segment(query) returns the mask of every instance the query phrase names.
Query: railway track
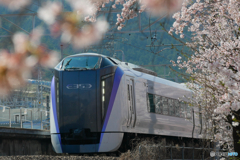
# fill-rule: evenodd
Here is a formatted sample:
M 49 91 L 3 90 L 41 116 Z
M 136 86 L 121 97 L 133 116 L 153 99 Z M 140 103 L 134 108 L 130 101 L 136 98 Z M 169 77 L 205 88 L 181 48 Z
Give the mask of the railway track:
M 22 155 L 20 156 L 0 156 L 0 160 L 117 160 L 120 158 L 116 157 L 100 156 L 70 156 L 72 155 L 68 156 L 69 155 L 61 156 L 57 156 L 41 155 L 36 155 L 32 156 L 26 155 Z

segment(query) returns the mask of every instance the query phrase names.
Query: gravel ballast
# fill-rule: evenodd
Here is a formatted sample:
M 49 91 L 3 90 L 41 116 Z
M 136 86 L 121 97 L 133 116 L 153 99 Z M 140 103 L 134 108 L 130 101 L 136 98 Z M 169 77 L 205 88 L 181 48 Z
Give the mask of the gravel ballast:
M 0 160 L 116 160 L 120 159 L 116 157 L 97 156 L 57 156 L 41 155 L 38 156 L 36 155 L 32 156 L 0 156 Z

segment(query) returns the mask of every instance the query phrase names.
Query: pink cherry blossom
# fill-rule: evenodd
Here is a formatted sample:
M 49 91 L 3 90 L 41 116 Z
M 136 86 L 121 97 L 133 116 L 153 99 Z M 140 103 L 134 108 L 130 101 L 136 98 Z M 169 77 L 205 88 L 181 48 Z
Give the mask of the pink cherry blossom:
M 104 20 L 97 20 L 97 22 L 96 23 L 92 25 L 88 25 L 84 26 L 82 30 L 77 33 L 77 34 L 72 37 L 72 42 L 74 47 L 77 48 L 83 48 L 88 46 L 92 44 L 97 42 L 102 39 L 104 34 L 108 28 L 108 23 Z
M 0 53 L 0 94 L 1 96 L 5 96 L 9 94 L 11 90 L 18 88 L 24 85 L 25 83 L 25 79 L 28 78 L 30 69 L 29 67 L 25 65 L 24 56 L 23 57 L 22 53 L 12 54 L 4 50 L 1 50 Z
M 51 18 L 45 18 L 44 14 L 40 18 L 50 25 L 51 34 L 56 37 L 61 36 L 61 41 L 64 43 L 69 43 L 69 42 L 73 44 L 74 48 L 83 48 L 95 43 L 102 39 L 103 34 L 107 31 L 108 27 L 107 22 L 103 19 L 99 19 L 97 20 L 95 16 L 98 8 L 100 4 L 103 5 L 104 3 L 99 1 L 81 0 L 68 0 L 72 7 L 74 11 L 65 13 L 59 9 L 55 12 Z M 57 8 L 62 6 L 55 2 L 50 2 L 52 3 L 42 8 L 42 12 L 39 12 L 40 16 L 46 9 L 46 12 L 52 12 L 52 7 Z M 92 23 L 85 23 L 84 20 L 91 22 Z M 81 27 L 78 26 L 81 25 Z
M 62 4 L 59 2 L 55 2 L 47 1 L 37 12 L 39 18 L 45 22 L 49 26 L 52 36 L 57 37 L 61 37 L 62 42 L 72 43 L 75 48 L 84 48 L 101 40 L 108 27 L 108 23 L 103 19 L 97 19 L 97 12 L 106 6 L 110 1 L 112 2 L 115 0 L 66 0 L 72 8 L 73 12 L 64 12 Z M 58 54 L 53 51 L 49 51 L 41 42 L 41 37 L 43 34 L 43 29 L 39 28 L 35 28 L 30 35 L 19 32 L 13 35 L 13 39 L 14 49 L 12 53 L 8 53 L 8 51 L 2 50 L 0 53 L 0 61 L 2 62 L 0 65 L 0 89 L 2 94 L 8 94 L 10 90 L 15 88 L 15 86 L 21 86 L 24 82 L 24 78 L 30 76 L 31 68 L 37 64 L 48 67 L 52 67 L 58 60 Z M 177 10 L 180 6 L 180 2 L 174 2 L 171 0 L 167 1 L 141 0 L 116 0 L 112 7 L 117 9 L 117 5 L 122 5 L 122 10 L 120 14 L 117 14 L 117 26 L 120 31 L 125 25 L 124 23 L 128 20 L 137 17 L 137 15 L 145 10 L 151 10 L 158 15 L 164 13 L 171 13 Z M 16 10 L 29 4 L 31 0 L 0 0 L 0 4 L 5 6 L 12 10 Z M 92 23 L 85 23 L 84 20 L 90 22 Z M 220 9 L 224 12 L 224 8 Z M 158 11 L 160 8 L 161 12 Z M 17 68 L 19 72 L 16 71 Z
M 0 50 L 0 95 L 5 96 L 9 94 L 11 90 L 21 87 L 25 85 L 25 80 L 31 76 L 31 72 L 34 66 L 38 63 L 46 67 L 52 67 L 56 65 L 58 61 L 59 54 L 53 51 L 49 51 L 41 45 L 40 41 L 43 31 L 41 28 L 37 28 L 32 31 L 30 35 L 24 33 L 18 32 L 12 38 L 14 46 L 14 52 L 10 53 L 5 50 Z
M 0 0 L 0 5 L 3 5 L 9 8 L 9 9 L 15 11 L 13 10 L 17 10 L 21 9 L 21 8 L 26 6 L 30 4 L 31 2 L 31 0 Z
M 178 58 L 177 63 L 178 66 L 186 69 L 187 73 L 191 74 L 191 81 L 189 81 L 187 85 L 193 92 L 194 99 L 191 100 L 193 105 L 201 107 L 202 112 L 205 113 L 205 117 L 206 121 L 213 120 L 216 125 L 205 123 L 210 127 L 214 127 L 214 130 L 208 132 L 214 141 L 219 141 L 221 145 L 226 144 L 230 146 L 233 142 L 233 137 L 232 130 L 226 130 L 227 126 L 238 127 L 235 123 L 231 124 L 227 122 L 227 116 L 235 114 L 240 110 L 240 97 L 239 93 L 240 87 L 239 81 L 240 81 L 239 67 L 240 61 L 239 54 L 240 50 L 239 29 L 240 25 L 239 20 L 240 14 L 239 9 L 240 5 L 240 1 L 233 0 L 209 1 L 202 1 L 198 0 L 195 2 L 188 0 L 184 0 L 181 11 L 172 15 L 176 20 L 170 30 L 170 34 L 174 33 L 179 34 L 180 32 L 180 38 L 183 38 L 183 30 L 185 29 L 192 33 L 191 41 L 187 42 L 186 45 L 191 48 L 194 53 L 191 57 L 188 58 L 186 64 Z M 233 150 L 233 148 L 229 146 L 229 150 Z M 172 65 L 176 65 L 175 61 Z
M 93 1 L 87 0 L 68 0 L 68 2 L 69 2 L 71 6 L 74 11 L 77 11 L 78 14 L 84 17 L 87 16 L 91 15 L 89 16 L 91 16 L 95 14 L 96 14 L 97 10 L 97 7 L 99 7 L 95 5 L 91 2 Z
M 62 4 L 58 2 L 47 2 L 43 7 L 39 8 L 38 13 L 38 17 L 43 20 L 43 21 L 49 25 L 51 25 L 56 21 L 56 17 L 60 15 L 62 11 Z
M 149 12 L 154 15 L 170 15 L 176 12 L 181 9 L 183 0 L 141 0 L 142 5 L 144 5 L 144 6 L 148 12 Z

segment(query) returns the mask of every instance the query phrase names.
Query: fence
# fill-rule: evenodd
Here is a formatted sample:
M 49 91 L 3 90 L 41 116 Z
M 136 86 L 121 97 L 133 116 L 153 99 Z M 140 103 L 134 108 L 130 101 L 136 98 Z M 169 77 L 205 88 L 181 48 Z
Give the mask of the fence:
M 38 108 L 30 109 L 28 108 L 12 109 L 9 107 L 0 105 L 0 108 L 2 108 L 2 112 L 0 114 L 0 126 L 11 127 L 20 128 L 39 129 L 44 130 L 42 129 L 49 130 L 49 111 L 43 110 L 39 110 Z M 6 107 L 9 111 L 9 114 L 5 114 Z M 44 113 L 46 114 L 41 114 Z
M 1 107 L 3 108 L 3 112 L 5 112 L 5 109 L 8 108 L 9 110 L 9 118 L 8 119 L 3 117 L 0 117 L 2 119 L 10 120 L 9 121 L 9 127 L 11 127 L 11 108 L 9 107 L 4 106 L 0 106 Z
M 48 118 L 44 120 L 42 118 L 42 113 L 45 112 L 45 114 L 46 118 L 49 114 L 49 111 L 40 110 L 42 111 L 40 111 L 41 115 L 41 130 L 43 130 L 43 124 L 46 124 L 45 129 L 49 130 L 50 126 L 49 118 Z

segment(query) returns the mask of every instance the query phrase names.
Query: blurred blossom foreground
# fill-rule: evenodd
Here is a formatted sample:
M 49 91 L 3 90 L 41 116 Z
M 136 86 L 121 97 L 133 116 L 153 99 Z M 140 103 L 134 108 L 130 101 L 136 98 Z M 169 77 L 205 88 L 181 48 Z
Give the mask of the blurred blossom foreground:
M 52 36 L 61 39 L 62 43 L 71 43 L 75 49 L 79 49 L 87 47 L 101 40 L 108 29 L 108 24 L 106 20 L 102 18 L 97 18 L 97 12 L 107 4 L 114 1 L 114 0 L 67 0 L 72 9 L 72 12 L 64 12 L 63 9 L 64 8 L 60 2 L 47 1 L 37 12 L 39 18 L 49 26 Z M 10 91 L 25 84 L 25 79 L 30 78 L 33 66 L 39 65 L 46 67 L 53 67 L 58 62 L 59 58 L 58 52 L 50 51 L 41 44 L 41 38 L 44 32 L 42 28 L 38 27 L 32 31 L 30 35 L 26 35 L 25 33 L 15 33 L 12 39 L 14 46 L 14 52 L 10 53 L 6 50 L 0 50 L 0 95 L 3 96 L 8 95 Z M 182 4 L 182 0 L 116 0 L 112 8 L 116 8 L 116 5 L 122 5 L 123 7 L 121 13 L 117 15 L 117 21 L 116 26 L 120 31 L 125 25 L 125 21 L 136 17 L 139 12 L 147 11 L 154 15 L 168 15 L 180 9 Z M 0 0 L 0 5 L 2 5 L 13 11 L 22 9 L 26 6 L 29 5 L 34 1 L 28 0 Z
M 48 51 L 40 42 L 41 37 L 44 31 L 40 28 L 35 28 L 29 36 L 24 33 L 19 32 L 14 35 L 12 39 L 14 46 L 14 52 L 10 53 L 6 50 L 1 50 L 0 53 L 0 96 L 4 96 L 8 94 L 12 90 L 21 86 L 25 85 L 25 80 L 31 76 L 31 71 L 33 67 L 37 64 L 39 64 L 45 67 L 51 67 L 55 66 L 59 59 L 59 54 L 54 51 Z

